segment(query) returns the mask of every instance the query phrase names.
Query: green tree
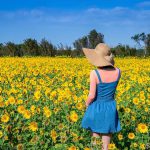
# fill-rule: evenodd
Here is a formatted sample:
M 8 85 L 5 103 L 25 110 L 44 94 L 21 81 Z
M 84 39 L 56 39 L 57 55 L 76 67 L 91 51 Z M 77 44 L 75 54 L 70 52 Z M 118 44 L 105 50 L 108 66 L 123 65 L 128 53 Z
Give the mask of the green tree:
M 128 45 L 122 45 L 120 42 L 119 45 L 115 46 L 117 47 L 111 48 L 112 52 L 114 55 L 123 56 L 123 57 L 126 56 L 135 56 L 136 54 L 136 49 L 134 48 L 132 48 Z
M 86 36 L 82 36 L 84 37 L 77 39 L 79 40 L 75 40 L 75 42 L 73 44 L 76 50 L 82 50 L 82 47 L 88 47 L 89 43 L 88 45 L 88 37 Z
M 55 56 L 55 52 L 56 54 L 55 50 L 56 52 L 55 47 L 51 42 L 49 42 L 44 38 L 43 38 L 40 43 L 40 54 L 43 56 Z
M 6 43 L 5 48 L 5 49 L 9 55 L 9 56 L 13 56 L 11 57 L 15 56 L 15 52 L 17 51 L 17 46 L 13 43 L 9 41 L 9 42 Z
M 104 43 L 104 35 L 102 33 L 98 33 L 94 28 L 93 30 L 91 30 L 88 36 L 89 42 L 89 47 L 94 49 L 98 43 Z
M 104 43 L 104 35 L 101 33 L 99 33 L 94 29 L 90 31 L 89 34 L 82 37 L 76 40 L 75 41 L 73 44 L 74 47 L 76 52 L 73 53 L 73 55 L 78 55 L 82 56 L 83 54 L 82 49 L 83 47 L 90 48 L 95 48 L 98 43 Z
M 145 42 L 148 55 L 150 55 L 150 34 L 147 34 L 146 38 L 146 42 Z
M 150 44 L 149 45 L 150 41 L 150 34 L 147 34 L 147 35 L 143 32 L 139 34 L 136 34 L 130 38 L 133 39 L 135 41 L 140 49 L 142 48 L 144 51 L 144 57 L 149 54 L 149 50 Z M 143 43 L 144 46 L 142 46 Z
M 64 46 L 62 43 L 58 44 L 57 48 L 58 46 L 57 51 L 58 49 L 57 54 L 58 55 L 60 55 L 71 56 L 72 51 L 70 50 L 72 49 L 71 46 L 65 45 Z
M 4 48 L 3 43 L 0 43 L 0 56 L 3 56 L 4 54 Z
M 36 40 L 34 39 L 29 38 L 25 40 L 24 41 L 24 42 L 22 46 L 24 54 L 27 55 L 35 56 L 39 56 L 40 54 L 40 52 L 38 44 Z

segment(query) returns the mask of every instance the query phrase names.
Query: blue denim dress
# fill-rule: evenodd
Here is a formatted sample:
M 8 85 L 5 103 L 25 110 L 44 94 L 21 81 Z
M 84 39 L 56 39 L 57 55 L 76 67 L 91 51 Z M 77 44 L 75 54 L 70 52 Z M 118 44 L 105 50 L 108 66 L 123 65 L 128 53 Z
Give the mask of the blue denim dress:
M 116 81 L 107 83 L 103 82 L 102 81 L 99 73 L 97 69 L 95 69 L 97 75 L 99 80 L 99 84 L 97 84 L 96 91 L 96 95 L 93 101 L 89 105 L 85 112 L 81 122 L 81 127 L 96 133 L 113 133 L 118 132 L 122 129 L 120 124 L 120 120 L 118 114 L 117 108 L 116 105 L 116 101 L 114 97 L 116 89 L 117 86 L 120 78 L 120 69 L 118 68 L 116 69 L 119 69 L 119 73 L 118 77 Z

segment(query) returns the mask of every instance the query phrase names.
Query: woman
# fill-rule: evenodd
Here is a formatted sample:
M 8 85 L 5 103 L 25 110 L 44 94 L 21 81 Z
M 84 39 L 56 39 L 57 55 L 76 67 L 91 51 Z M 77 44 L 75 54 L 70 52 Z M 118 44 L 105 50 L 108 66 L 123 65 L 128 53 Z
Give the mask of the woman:
M 121 76 L 120 69 L 115 67 L 114 66 L 114 61 L 113 56 L 108 45 L 104 44 L 105 43 L 101 43 L 97 45 L 95 49 L 91 49 L 83 48 L 83 51 L 90 63 L 91 63 L 98 68 L 96 69 L 91 71 L 90 76 L 90 89 L 88 99 L 86 100 L 86 104 L 87 108 L 82 120 L 81 126 L 86 129 L 90 130 L 92 132 L 92 139 L 94 138 L 93 137 L 98 138 L 102 137 L 102 143 L 103 141 L 102 148 L 104 150 L 108 150 L 108 145 L 110 144 L 110 140 L 113 133 L 118 132 L 121 130 L 120 121 L 118 114 L 118 112 L 116 106 L 115 93 L 119 80 Z M 96 145 L 96 142 L 91 143 Z

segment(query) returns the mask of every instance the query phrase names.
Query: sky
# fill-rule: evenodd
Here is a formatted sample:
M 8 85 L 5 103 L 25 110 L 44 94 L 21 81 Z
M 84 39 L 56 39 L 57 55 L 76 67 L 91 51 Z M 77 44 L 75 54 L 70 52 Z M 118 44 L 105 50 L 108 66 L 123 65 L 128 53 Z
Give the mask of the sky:
M 113 47 L 119 44 L 127 44 L 135 48 L 135 42 L 131 38 L 133 35 L 144 32 L 146 33 L 150 33 L 150 0 L 85 0 L 0 0 L 0 43 L 5 43 L 9 41 L 13 42 L 17 44 L 22 43 L 25 39 L 30 38 L 36 39 L 39 43 L 43 37 L 44 38 L 56 45 L 61 43 L 64 45 L 72 46 L 74 41 L 84 36 L 89 34 L 92 29 L 96 29 L 96 31 L 104 35 L 104 40 L 109 46 Z

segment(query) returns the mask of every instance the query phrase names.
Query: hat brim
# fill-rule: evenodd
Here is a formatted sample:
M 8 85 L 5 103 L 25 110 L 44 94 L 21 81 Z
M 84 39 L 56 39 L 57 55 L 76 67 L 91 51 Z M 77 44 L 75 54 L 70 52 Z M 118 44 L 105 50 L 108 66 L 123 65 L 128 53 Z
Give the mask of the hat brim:
M 96 50 L 94 49 L 82 48 L 83 51 L 86 57 L 90 63 L 98 67 L 99 66 L 113 66 L 114 68 L 113 64 L 108 61 L 102 56 L 94 51 Z

